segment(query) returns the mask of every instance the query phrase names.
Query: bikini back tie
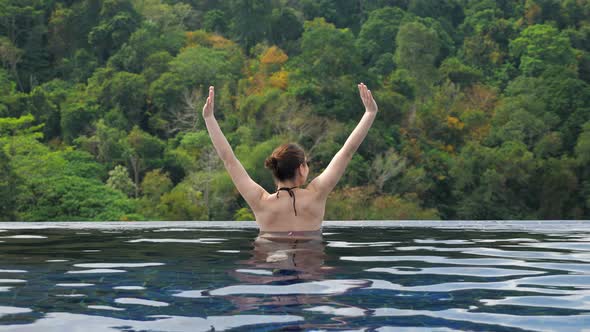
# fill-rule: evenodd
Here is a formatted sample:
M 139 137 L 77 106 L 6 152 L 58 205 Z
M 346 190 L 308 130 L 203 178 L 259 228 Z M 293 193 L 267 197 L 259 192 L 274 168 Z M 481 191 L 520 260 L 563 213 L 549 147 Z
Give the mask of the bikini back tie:
M 297 214 L 295 204 L 295 195 L 293 191 L 292 190 L 293 188 L 297 188 L 299 186 L 295 186 L 290 188 L 288 187 L 282 187 L 277 190 L 277 195 L 276 197 L 278 200 L 279 196 L 279 191 L 282 190 L 286 190 L 293 199 L 293 207 L 295 212 L 295 216 L 297 216 Z

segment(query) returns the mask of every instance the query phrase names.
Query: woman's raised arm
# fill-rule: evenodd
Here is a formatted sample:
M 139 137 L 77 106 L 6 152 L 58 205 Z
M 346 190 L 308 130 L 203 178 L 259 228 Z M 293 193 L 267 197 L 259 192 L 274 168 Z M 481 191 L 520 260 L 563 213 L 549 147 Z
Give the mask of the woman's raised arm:
M 203 109 L 203 116 L 209 134 L 215 149 L 220 158 L 221 158 L 226 169 L 230 175 L 232 180 L 240 193 L 253 210 L 256 210 L 264 194 L 268 194 L 265 189 L 252 180 L 245 169 L 235 155 L 229 143 L 223 134 L 214 116 L 214 86 L 209 87 L 209 95 Z
M 358 86 L 361 98 L 365 108 L 365 112 L 362 118 L 342 147 L 333 158 L 325 170 L 311 182 L 307 188 L 320 192 L 323 197 L 327 197 L 339 181 L 352 157 L 366 136 L 376 116 L 378 109 L 377 105 L 370 91 L 362 82 Z

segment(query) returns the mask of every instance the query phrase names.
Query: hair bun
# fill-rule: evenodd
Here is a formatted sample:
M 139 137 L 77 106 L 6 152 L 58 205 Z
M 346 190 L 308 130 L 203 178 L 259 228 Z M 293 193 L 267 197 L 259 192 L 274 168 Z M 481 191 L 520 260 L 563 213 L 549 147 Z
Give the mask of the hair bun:
M 270 156 L 270 157 L 266 159 L 265 164 L 266 167 L 268 168 L 277 169 L 278 161 L 274 156 Z

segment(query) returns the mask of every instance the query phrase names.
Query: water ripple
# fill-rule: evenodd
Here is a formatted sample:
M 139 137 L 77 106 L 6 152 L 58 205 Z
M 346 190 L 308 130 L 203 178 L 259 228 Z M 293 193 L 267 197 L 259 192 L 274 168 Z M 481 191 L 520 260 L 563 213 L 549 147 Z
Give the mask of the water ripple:
M 103 268 L 107 269 L 112 268 L 123 268 L 146 267 L 157 266 L 166 265 L 163 263 L 82 263 L 80 264 L 74 264 L 73 266 L 77 267 L 86 268 Z
M 32 235 L 14 235 L 10 236 L 4 236 L 0 237 L 0 238 L 4 238 L 21 239 L 46 239 L 47 237 L 48 236 Z
M 348 248 L 371 247 L 387 247 L 400 242 L 393 241 L 371 242 L 358 242 L 336 241 L 329 241 L 327 245 L 329 247 Z
M 92 331 L 119 331 L 119 327 L 125 326 L 125 330 L 144 331 L 166 331 L 171 332 L 225 330 L 261 324 L 280 324 L 303 321 L 302 317 L 290 315 L 245 315 L 196 317 L 157 315 L 146 316 L 151 320 L 135 320 L 89 315 L 60 312 L 52 312 L 30 324 L 22 325 L 0 326 L 0 331 L 7 331 L 14 332 L 25 331 L 64 332 L 64 326 L 92 327 Z
M 500 258 L 496 259 L 490 258 L 450 258 L 439 256 L 343 256 L 339 259 L 358 262 L 385 262 L 408 261 L 414 261 L 438 264 L 469 265 L 485 266 L 490 265 L 517 265 L 524 262 L 518 260 L 504 259 Z
M 32 312 L 32 310 L 28 308 L 14 307 L 4 306 L 0 306 L 0 317 L 7 315 L 19 314 Z
M 531 296 L 509 297 L 501 299 L 480 299 L 479 301 L 489 306 L 502 305 L 530 306 L 537 307 L 560 308 L 567 309 L 590 310 L 590 295 L 570 295 L 566 296 Z
M 147 288 L 140 286 L 116 286 L 112 288 L 118 290 L 144 290 Z
M 414 286 L 405 286 L 387 281 L 383 280 L 371 280 L 372 284 L 366 289 L 380 289 L 400 291 L 423 292 L 450 292 L 468 290 L 477 290 L 488 289 L 493 290 L 516 291 L 550 294 L 564 294 L 569 295 L 574 292 L 578 293 L 580 291 L 571 291 L 548 288 L 524 287 L 520 286 L 517 280 L 513 280 L 496 282 L 455 282 L 434 284 L 430 285 Z
M 88 305 L 87 307 L 91 309 L 104 310 L 120 311 L 124 311 L 127 309 L 103 305 Z
M 156 243 L 194 243 L 213 244 L 217 244 L 222 242 L 220 241 L 226 241 L 227 239 L 215 238 L 211 238 L 189 239 L 180 239 L 166 238 L 161 239 L 142 239 L 130 240 L 126 242 L 133 243 L 149 242 Z
M 414 239 L 414 242 L 419 243 L 424 243 L 443 244 L 474 244 L 475 242 L 468 240 L 459 239 L 449 240 L 440 240 L 429 238 L 431 239 Z
M 114 273 L 121 273 L 128 272 L 124 270 L 112 269 L 92 269 L 88 270 L 70 271 L 65 272 L 71 274 L 95 274 Z
M 337 308 L 330 306 L 319 306 L 310 308 L 303 309 L 307 311 L 318 312 L 324 314 L 340 316 L 354 317 L 365 316 L 366 314 L 366 309 L 355 307 L 347 307 Z
M 0 279 L 0 283 L 25 283 L 28 281 L 21 279 Z
M 590 315 L 572 315 L 554 316 L 544 315 L 540 317 L 536 316 L 501 314 L 478 312 L 471 312 L 465 309 L 449 309 L 437 311 L 421 310 L 412 310 L 388 308 L 378 308 L 374 310 L 374 316 L 380 317 L 385 316 L 425 316 L 456 321 L 465 321 L 471 323 L 477 323 L 524 329 L 539 331 L 556 331 L 555 327 L 559 326 L 559 332 L 582 331 L 590 325 Z
M 117 298 L 114 302 L 121 304 L 131 304 L 148 306 L 161 307 L 169 306 L 169 304 L 165 302 L 144 299 L 134 298 Z
M 532 247 L 542 248 L 549 249 L 574 250 L 579 251 L 590 251 L 590 242 L 581 242 L 577 243 L 567 242 L 544 242 L 542 243 L 524 243 L 521 245 Z
M 502 277 L 526 275 L 537 274 L 541 274 L 545 273 L 540 271 L 493 268 L 484 268 L 480 267 L 476 268 L 462 267 L 456 267 L 422 268 L 413 271 L 403 270 L 403 267 L 393 267 L 389 268 L 376 268 L 366 269 L 367 272 L 380 272 L 403 275 L 426 274 L 451 275 L 462 276 L 489 277 Z
M 363 280 L 324 280 L 322 281 L 318 281 L 285 285 L 236 285 L 215 289 L 209 292 L 211 295 L 220 296 L 247 294 L 270 295 L 303 294 L 338 294 L 343 293 L 351 289 L 366 286 L 367 281 Z

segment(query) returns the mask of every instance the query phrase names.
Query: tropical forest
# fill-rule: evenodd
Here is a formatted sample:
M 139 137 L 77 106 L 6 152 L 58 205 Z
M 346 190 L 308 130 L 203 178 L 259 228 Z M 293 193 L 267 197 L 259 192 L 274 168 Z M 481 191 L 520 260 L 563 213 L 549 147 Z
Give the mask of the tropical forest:
M 590 0 L 581 0 L 143 0 L 0 0 L 0 221 L 26 221 L 255 220 L 252 212 L 237 190 L 212 145 L 201 114 L 209 86 L 216 86 L 215 115 L 231 146 L 252 179 L 272 194 L 277 190 L 270 171 L 264 167 L 264 160 L 280 144 L 294 141 L 305 149 L 310 164 L 309 180 L 322 173 L 365 113 L 357 86 L 361 82 L 369 87 L 380 109 L 374 123 L 327 202 L 325 220 L 459 220 L 590 219 Z

